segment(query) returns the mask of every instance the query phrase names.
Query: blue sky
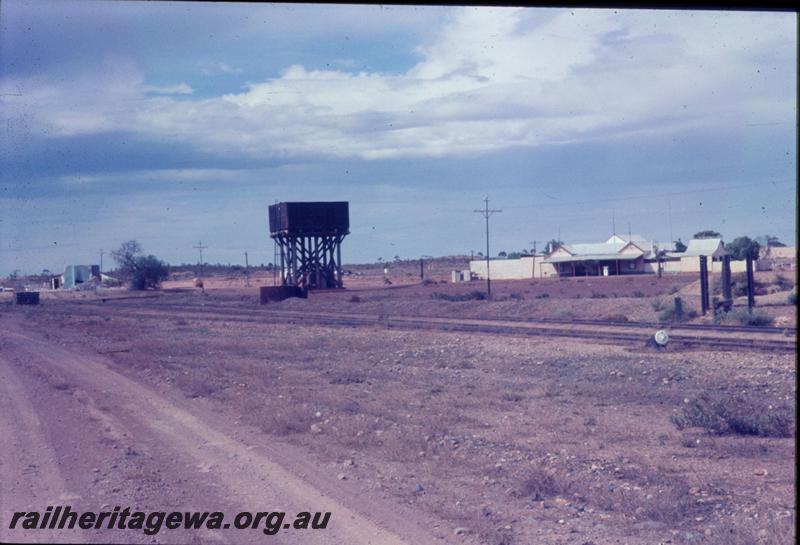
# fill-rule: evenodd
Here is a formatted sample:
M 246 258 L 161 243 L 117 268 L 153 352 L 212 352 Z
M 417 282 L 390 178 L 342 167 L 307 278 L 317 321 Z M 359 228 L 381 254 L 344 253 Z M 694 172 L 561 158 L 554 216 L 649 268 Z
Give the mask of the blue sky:
M 704 229 L 717 229 L 727 238 L 771 234 L 794 244 L 796 227 L 797 26 L 793 13 L 445 7 L 326 6 L 131 2 L 27 2 L 4 0 L 0 9 L 0 275 L 93 262 L 126 239 L 137 238 L 146 250 L 172 263 L 197 261 L 195 246 L 202 238 L 208 262 L 243 263 L 245 250 L 254 264 L 272 260 L 272 245 L 266 229 L 267 205 L 277 200 L 350 200 L 352 228 L 342 251 L 347 262 L 466 253 L 484 248 L 482 217 L 472 212 L 487 194 L 500 213 L 493 217 L 493 251 L 522 249 L 557 236 L 568 242 L 602 241 L 610 234 L 612 209 L 619 232 L 631 231 L 658 240 L 683 237 Z

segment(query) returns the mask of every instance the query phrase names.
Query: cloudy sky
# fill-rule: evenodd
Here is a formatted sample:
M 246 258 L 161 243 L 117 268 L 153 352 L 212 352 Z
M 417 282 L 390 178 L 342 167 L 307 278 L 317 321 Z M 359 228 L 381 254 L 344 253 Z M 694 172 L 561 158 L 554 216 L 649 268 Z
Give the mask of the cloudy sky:
M 794 244 L 796 225 L 797 22 L 794 13 L 446 7 L 402 7 L 2 0 L 0 16 L 0 275 L 93 262 L 126 239 L 137 238 L 148 251 L 172 263 L 197 261 L 196 241 L 203 240 L 207 262 L 241 263 L 247 250 L 252 264 L 272 261 L 272 245 L 266 228 L 267 206 L 277 200 L 349 200 L 352 234 L 343 244 L 346 262 L 466 253 L 484 248 L 482 216 L 473 212 L 487 195 L 502 212 L 492 217 L 492 252 L 518 250 L 560 235 L 565 242 L 599 242 L 611 234 L 613 213 L 617 228 L 660 240 L 688 238 L 696 231 L 715 228 L 727 238 L 772 234 Z

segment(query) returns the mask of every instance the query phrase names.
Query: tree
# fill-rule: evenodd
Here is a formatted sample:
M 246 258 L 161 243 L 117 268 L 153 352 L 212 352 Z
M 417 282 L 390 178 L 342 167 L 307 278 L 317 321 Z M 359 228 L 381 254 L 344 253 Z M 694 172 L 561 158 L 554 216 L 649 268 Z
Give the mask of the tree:
M 779 240 L 778 237 L 770 235 L 763 235 L 755 238 L 756 242 L 757 242 L 763 247 L 785 247 L 786 245 Z
M 544 249 L 544 253 L 547 254 L 551 253 L 553 251 L 559 246 L 564 243 L 562 241 L 554 239 L 551 239 L 551 240 L 547 242 Z
M 706 230 L 695 233 L 693 236 L 694 239 L 705 239 L 722 238 L 722 235 L 718 232 L 711 230 Z
M 732 259 L 737 260 L 745 260 L 748 256 L 754 260 L 758 259 L 760 247 L 760 245 L 757 241 L 753 240 L 746 236 L 742 236 L 735 239 L 730 243 L 725 246 Z
M 135 240 L 126 241 L 116 250 L 111 252 L 111 256 L 117 263 L 119 268 L 117 274 L 130 282 L 131 289 L 140 290 L 159 287 L 160 283 L 169 276 L 169 265 L 152 255 L 143 255 L 141 245 Z
M 685 245 L 680 238 L 675 242 L 674 248 L 675 247 L 675 252 L 681 252 L 679 253 L 685 252 L 687 249 L 686 243 Z
M 165 263 L 152 255 L 136 257 L 135 267 L 131 283 L 131 287 L 136 290 L 154 289 L 159 287 L 162 281 L 166 279 L 169 275 L 169 266 Z
M 507 257 L 507 253 L 505 251 L 501 251 L 498 253 L 498 257 L 504 258 Z
M 111 252 L 111 256 L 116 262 L 118 266 L 118 274 L 124 278 L 130 278 L 134 272 L 137 257 L 141 255 L 142 251 L 141 245 L 135 240 L 130 240 L 121 244 L 119 248 Z

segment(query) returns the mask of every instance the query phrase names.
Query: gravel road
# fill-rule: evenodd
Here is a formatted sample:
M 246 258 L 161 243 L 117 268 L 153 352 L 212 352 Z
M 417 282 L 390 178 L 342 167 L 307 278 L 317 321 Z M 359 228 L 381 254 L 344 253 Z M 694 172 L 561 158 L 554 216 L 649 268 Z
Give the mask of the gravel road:
M 4 319 L 0 352 L 0 431 L 3 435 L 0 541 L 31 542 L 72 542 L 248 543 L 393 544 L 442 542 L 426 532 L 396 508 L 352 496 L 329 483 L 316 487 L 313 468 L 303 468 L 301 461 L 253 438 L 240 437 L 216 415 L 205 413 L 202 404 L 189 408 L 111 369 L 102 356 L 72 352 L 49 340 L 25 331 L 20 320 L 11 316 Z M 163 530 L 153 537 L 136 530 L 8 530 L 13 511 L 40 510 L 56 505 L 71 505 L 73 510 L 111 511 L 116 504 L 144 511 L 223 511 L 228 518 L 241 511 L 286 511 L 289 517 L 301 511 L 331 511 L 331 522 L 326 530 L 286 530 L 271 537 L 258 530 Z M 282 457 L 288 461 L 285 465 L 275 461 Z

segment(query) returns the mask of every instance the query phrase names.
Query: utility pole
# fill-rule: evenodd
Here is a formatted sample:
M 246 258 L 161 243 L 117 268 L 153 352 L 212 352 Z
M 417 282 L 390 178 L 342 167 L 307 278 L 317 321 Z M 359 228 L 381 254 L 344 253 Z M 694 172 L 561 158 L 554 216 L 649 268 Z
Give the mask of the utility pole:
M 612 208 L 612 235 L 615 236 L 616 236 L 615 217 L 615 210 L 616 209 Z
M 103 266 L 103 261 L 104 251 L 101 247 L 100 252 L 100 271 L 102 274 Z
M 487 284 L 487 297 L 491 298 L 490 268 L 490 259 L 489 236 L 489 219 L 492 214 L 502 212 L 502 210 L 494 209 L 489 210 L 489 199 L 488 196 L 484 199 L 485 206 L 481 211 L 480 209 L 474 210 L 475 213 L 479 213 L 483 215 L 485 219 L 486 231 L 486 260 L 487 272 L 486 276 Z
M 245 274 L 246 286 L 249 287 L 249 271 L 248 252 L 246 251 L 244 252 L 245 258 L 245 264 L 246 262 L 245 269 Z
M 672 243 L 674 242 L 673 235 L 673 230 L 671 214 L 671 202 L 672 201 L 668 200 L 668 218 L 669 224 L 670 242 Z
M 535 240 L 531 242 L 532 246 L 532 278 L 536 279 L 535 278 L 535 264 L 536 250 L 536 246 L 538 241 Z
M 203 250 L 208 248 L 207 246 L 203 246 L 202 241 L 199 241 L 197 246 L 192 247 L 199 250 L 200 264 L 200 277 L 202 281 L 204 269 L 203 268 L 203 258 L 202 254 Z

